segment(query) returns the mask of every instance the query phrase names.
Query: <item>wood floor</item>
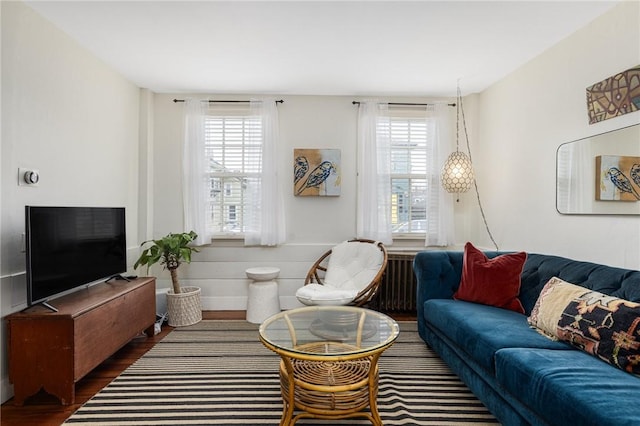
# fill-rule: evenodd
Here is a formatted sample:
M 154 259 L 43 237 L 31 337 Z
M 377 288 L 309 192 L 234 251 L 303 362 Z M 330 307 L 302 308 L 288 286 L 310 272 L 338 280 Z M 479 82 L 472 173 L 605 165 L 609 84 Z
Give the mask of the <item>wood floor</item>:
M 144 337 L 133 340 L 87 375 L 76 384 L 76 392 L 75 405 L 61 406 L 56 398 L 42 392 L 28 399 L 22 407 L 15 406 L 12 399 L 1 406 L 0 419 L 1 426 L 42 426 L 46 425 L 56 426 L 61 424 L 86 402 L 144 354 L 173 329 L 165 325 L 161 333 L 151 338 Z M 245 311 L 204 311 L 202 319 L 245 319 Z M 415 320 L 415 316 L 407 315 L 391 315 L 397 320 Z
M 22 407 L 13 405 L 13 399 L 9 400 L 1 406 L 0 419 L 1 426 L 42 426 L 47 425 L 56 426 L 61 424 L 86 402 L 144 354 L 173 329 L 165 325 L 161 333 L 151 338 L 144 337 L 133 340 L 79 381 L 76 385 L 76 393 L 75 404 L 64 406 L 60 405 L 58 399 L 43 392 L 28 399 Z M 203 312 L 203 319 L 245 319 L 245 311 L 222 311 L 210 312 Z

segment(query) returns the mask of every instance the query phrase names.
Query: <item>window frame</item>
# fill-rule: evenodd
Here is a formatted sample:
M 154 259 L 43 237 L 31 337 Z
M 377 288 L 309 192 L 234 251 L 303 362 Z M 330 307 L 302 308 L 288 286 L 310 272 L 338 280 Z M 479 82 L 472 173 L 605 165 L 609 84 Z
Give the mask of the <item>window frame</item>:
M 247 180 L 260 179 L 262 174 L 262 152 L 263 144 L 261 128 L 262 124 L 261 118 L 251 113 L 249 103 L 240 103 L 228 105 L 210 105 L 205 118 L 205 153 L 204 151 L 205 162 L 209 160 L 220 164 L 221 170 L 217 170 L 210 168 L 205 171 L 208 191 L 206 200 L 207 206 L 207 226 L 212 235 L 212 239 L 243 239 L 245 234 L 243 227 L 245 226 Z M 241 136 L 242 142 L 238 145 L 238 139 L 233 141 L 234 149 L 239 149 L 241 160 L 236 159 L 244 167 L 252 167 L 246 164 L 251 163 L 256 170 L 249 171 L 225 169 L 225 165 L 215 159 L 215 153 L 208 154 L 208 150 L 217 151 L 223 150 L 223 158 L 228 138 L 239 137 L 238 132 Z M 227 138 L 227 131 L 223 130 L 216 135 L 211 133 L 210 123 L 214 120 L 221 120 L 224 127 L 227 121 L 242 120 L 242 130 L 233 133 Z M 239 224 L 240 231 L 225 229 L 230 220 L 234 216 L 234 222 Z M 240 182 L 240 188 L 237 195 L 232 194 L 234 185 L 233 180 Z M 234 204 L 228 204 L 225 200 L 229 198 L 237 198 L 238 202 Z M 215 200 L 216 187 L 218 194 L 222 197 L 220 202 Z M 259 149 L 252 154 L 246 154 L 254 149 L 259 145 Z M 215 136 L 223 138 L 221 142 L 214 141 Z M 250 143 L 251 149 L 246 148 Z M 214 183 L 219 182 L 219 187 Z M 222 218 L 217 221 L 216 217 Z M 246 159 L 245 154 L 250 158 Z
M 404 194 L 408 200 L 406 207 L 408 216 L 407 220 L 392 223 L 392 239 L 424 239 L 427 233 L 426 226 L 428 222 L 426 197 L 429 180 L 432 173 L 427 169 L 429 138 L 435 134 L 434 129 L 428 127 L 437 125 L 435 119 L 428 117 L 424 107 L 398 107 L 388 108 L 387 117 L 391 127 L 390 135 L 391 153 L 390 181 L 391 189 L 390 193 L 392 198 L 390 204 L 392 209 L 402 207 L 393 199 L 398 190 L 394 190 L 394 182 L 403 179 L 407 179 L 409 192 Z M 394 122 L 407 122 L 407 131 L 410 136 L 412 124 L 419 124 L 423 135 L 420 148 L 424 155 L 421 160 L 424 164 L 424 171 L 419 173 L 409 171 L 404 173 L 394 171 L 394 131 Z M 421 185 L 423 189 L 423 200 L 420 206 L 423 212 L 422 217 L 413 217 L 414 206 L 412 201 L 415 197 L 413 181 L 422 181 Z M 417 232 L 403 231 L 394 231 L 393 228 L 401 226 L 406 222 L 410 226 L 413 221 L 423 221 Z M 411 138 L 407 140 L 411 144 L 411 140 L 419 138 Z M 392 210 L 391 215 L 393 221 L 394 214 Z

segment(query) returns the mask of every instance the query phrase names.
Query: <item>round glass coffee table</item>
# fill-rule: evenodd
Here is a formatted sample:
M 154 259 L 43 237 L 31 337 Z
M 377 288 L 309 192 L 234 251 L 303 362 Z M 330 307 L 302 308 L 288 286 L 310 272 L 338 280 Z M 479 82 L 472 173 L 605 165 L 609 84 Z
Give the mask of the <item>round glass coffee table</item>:
M 312 306 L 281 312 L 265 320 L 259 328 L 261 343 L 281 356 L 280 371 L 281 391 L 284 404 L 283 415 L 280 425 L 294 425 L 298 419 L 307 417 L 325 419 L 365 417 L 375 425 L 382 425 L 377 406 L 378 382 L 379 375 L 378 360 L 384 350 L 393 344 L 399 333 L 398 324 L 388 316 L 374 311 L 357 307 L 337 306 Z M 295 409 L 302 412 L 294 416 Z

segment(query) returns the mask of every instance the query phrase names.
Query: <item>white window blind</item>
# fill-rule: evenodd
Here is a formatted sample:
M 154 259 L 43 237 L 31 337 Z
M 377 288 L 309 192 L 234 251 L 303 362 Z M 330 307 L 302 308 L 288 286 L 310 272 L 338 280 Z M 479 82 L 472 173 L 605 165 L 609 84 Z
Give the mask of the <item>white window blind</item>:
M 429 139 L 434 133 L 433 129 L 435 122 L 426 118 L 423 111 L 422 116 L 412 116 L 405 110 L 404 112 L 391 112 L 391 118 L 384 125 L 390 126 L 388 133 L 391 139 L 391 213 L 392 231 L 395 236 L 399 236 L 403 234 L 425 234 L 427 227 L 426 201 L 427 191 L 427 158 Z
M 260 117 L 253 117 L 246 113 L 234 111 L 225 113 L 219 112 L 212 112 L 205 118 L 205 157 L 208 165 L 209 181 L 209 196 L 207 217 L 214 236 L 229 236 L 240 235 L 245 231 L 244 210 L 247 183 L 252 179 L 259 179 L 262 168 L 262 125 Z

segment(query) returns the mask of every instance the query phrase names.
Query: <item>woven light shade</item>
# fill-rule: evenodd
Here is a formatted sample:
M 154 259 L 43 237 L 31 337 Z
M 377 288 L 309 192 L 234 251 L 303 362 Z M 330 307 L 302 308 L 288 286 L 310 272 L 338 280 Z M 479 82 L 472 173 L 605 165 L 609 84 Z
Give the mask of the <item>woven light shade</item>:
M 462 152 L 456 151 L 451 154 L 446 161 L 442 169 L 441 180 L 442 185 L 447 192 L 452 193 L 464 193 L 470 189 L 474 179 L 474 175 L 471 161 L 469 156 Z

